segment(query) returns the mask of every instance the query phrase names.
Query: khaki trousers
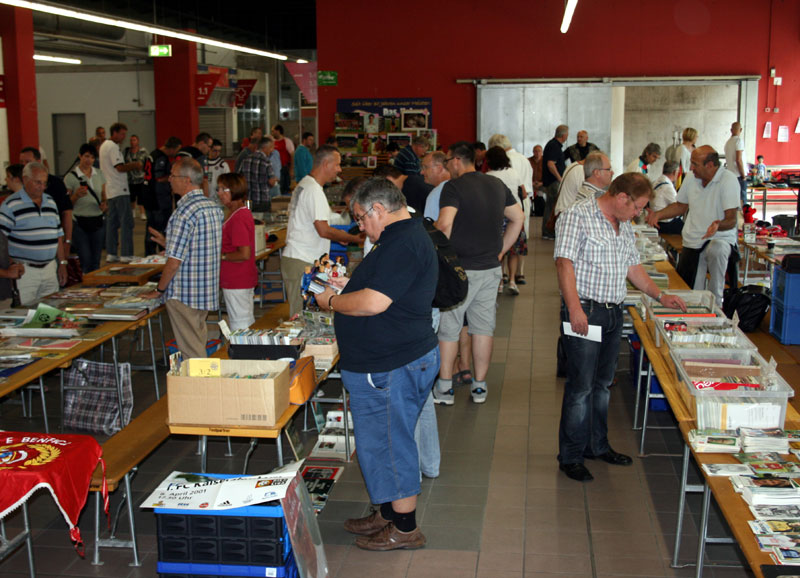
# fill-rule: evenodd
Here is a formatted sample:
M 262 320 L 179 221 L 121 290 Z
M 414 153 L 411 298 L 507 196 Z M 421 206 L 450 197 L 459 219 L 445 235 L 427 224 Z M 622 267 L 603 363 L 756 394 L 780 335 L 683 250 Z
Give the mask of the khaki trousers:
M 171 299 L 166 302 L 166 308 L 172 329 L 179 349 L 185 358 L 207 358 L 206 346 L 207 340 L 207 328 L 206 321 L 209 311 L 194 309 L 175 299 Z

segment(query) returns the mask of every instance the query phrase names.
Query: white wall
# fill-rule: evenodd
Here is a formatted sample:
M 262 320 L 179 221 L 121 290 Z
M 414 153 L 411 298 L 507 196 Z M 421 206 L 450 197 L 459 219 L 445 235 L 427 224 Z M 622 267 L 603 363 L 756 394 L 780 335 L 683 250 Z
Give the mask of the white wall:
M 97 126 L 103 126 L 108 130 L 109 125 L 118 121 L 118 111 L 135 110 L 155 110 L 154 93 L 154 83 L 152 71 L 94 72 L 36 73 L 39 129 L 39 140 L 49 160 L 55 158 L 53 147 L 53 126 L 52 115 L 58 113 L 82 113 L 86 115 L 86 139 L 91 138 Z M 136 102 L 136 98 L 141 98 L 141 102 Z

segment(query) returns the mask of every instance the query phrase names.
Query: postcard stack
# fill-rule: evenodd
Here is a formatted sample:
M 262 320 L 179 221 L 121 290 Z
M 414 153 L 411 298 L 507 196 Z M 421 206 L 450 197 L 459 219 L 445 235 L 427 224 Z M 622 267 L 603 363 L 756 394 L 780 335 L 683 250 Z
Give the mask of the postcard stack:
M 742 451 L 746 453 L 753 452 L 775 452 L 784 454 L 789 453 L 789 437 L 781 428 L 769 428 L 763 429 L 755 428 L 739 427 L 739 434 L 742 447 Z
M 736 431 L 732 430 L 710 429 L 697 429 L 689 431 L 689 440 L 695 452 L 702 453 L 738 453 L 740 450 L 740 440 Z

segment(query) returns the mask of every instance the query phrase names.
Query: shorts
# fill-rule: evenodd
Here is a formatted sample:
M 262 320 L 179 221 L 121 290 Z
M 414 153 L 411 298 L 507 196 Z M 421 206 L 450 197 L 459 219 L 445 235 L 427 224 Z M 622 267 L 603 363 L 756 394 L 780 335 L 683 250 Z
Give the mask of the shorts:
M 452 342 L 457 342 L 460 331 L 464 324 L 464 319 L 468 314 L 469 322 L 468 331 L 470 335 L 478 335 L 493 336 L 496 323 L 496 312 L 497 290 L 502 277 L 502 271 L 499 265 L 495 268 L 486 270 L 466 270 L 469 283 L 467 298 L 455 308 L 441 312 L 441 319 L 438 334 L 439 341 Z

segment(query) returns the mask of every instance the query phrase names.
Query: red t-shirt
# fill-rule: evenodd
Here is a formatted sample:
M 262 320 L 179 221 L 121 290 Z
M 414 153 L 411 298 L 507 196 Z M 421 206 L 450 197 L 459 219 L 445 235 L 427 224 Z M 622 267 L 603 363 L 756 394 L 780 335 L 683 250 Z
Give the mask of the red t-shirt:
M 242 207 L 237 210 L 224 222 L 222 230 L 222 253 L 230 253 L 242 246 L 250 246 L 250 257 L 247 261 L 239 262 L 222 261 L 220 275 L 221 287 L 225 289 L 247 289 L 254 288 L 258 281 L 258 275 L 255 263 L 255 232 L 253 216 L 249 209 Z
M 291 157 L 287 149 L 286 142 L 285 138 L 278 140 L 274 140 L 275 149 L 279 152 L 282 167 L 289 164 Z

